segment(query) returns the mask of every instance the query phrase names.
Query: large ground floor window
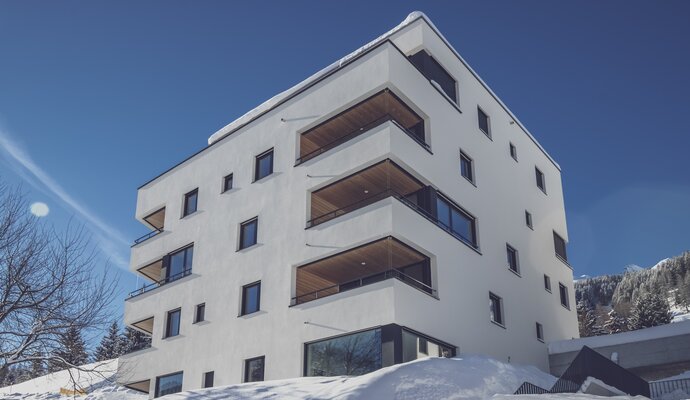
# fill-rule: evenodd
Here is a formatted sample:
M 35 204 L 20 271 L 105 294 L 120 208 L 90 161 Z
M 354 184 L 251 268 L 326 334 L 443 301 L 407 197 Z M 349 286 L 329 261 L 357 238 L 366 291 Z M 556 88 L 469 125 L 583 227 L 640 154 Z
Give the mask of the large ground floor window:
M 451 357 L 455 355 L 456 347 L 395 324 L 390 324 L 384 326 L 309 343 L 305 344 L 305 365 L 304 372 L 305 376 L 322 376 L 361 375 L 391 365 L 425 357 Z
M 182 390 L 183 372 L 176 373 L 158 377 L 156 378 L 155 397 L 158 397 L 174 393 L 181 392 Z

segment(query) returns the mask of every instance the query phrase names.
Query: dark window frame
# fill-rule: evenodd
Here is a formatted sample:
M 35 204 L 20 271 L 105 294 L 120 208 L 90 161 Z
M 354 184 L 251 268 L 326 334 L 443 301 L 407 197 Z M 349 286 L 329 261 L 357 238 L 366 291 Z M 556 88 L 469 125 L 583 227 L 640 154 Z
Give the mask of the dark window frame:
M 477 112 L 478 120 L 477 118 L 478 126 L 479 130 L 483 133 L 490 139 L 492 139 L 491 128 L 490 116 L 479 106 L 477 106 Z M 486 125 L 486 131 L 482 126 L 483 124 L 482 117 L 484 117 Z
M 519 276 L 520 276 L 520 272 L 519 255 L 518 250 L 513 247 L 510 244 L 506 243 L 506 247 L 507 259 L 509 270 Z
M 537 322 L 536 322 L 536 334 L 537 340 L 541 341 L 539 342 L 544 342 L 544 335 L 543 326 L 541 323 Z
M 241 305 L 240 316 L 244 316 L 253 314 L 259 312 L 261 309 L 261 280 L 242 286 L 241 299 Z M 248 298 L 247 294 L 249 289 L 254 288 L 252 287 L 258 286 L 256 297 L 256 309 L 252 311 L 247 311 L 247 302 Z
M 503 299 L 499 296 L 492 292 L 489 292 L 490 306 L 490 321 L 504 328 L 505 328 L 505 322 L 503 304 Z M 497 304 L 499 310 L 496 310 L 494 306 L 493 308 L 493 304 Z M 495 317 L 498 316 L 498 318 Z
M 460 164 L 460 171 L 462 176 L 471 183 L 476 186 L 475 177 L 475 173 L 474 162 L 472 158 L 465 152 L 461 149 L 459 150 Z M 464 169 L 469 169 L 469 176 L 466 175 L 463 170 L 463 161 L 469 166 Z
M 479 248 L 477 222 L 477 218 L 458 205 L 453 201 L 441 193 L 436 191 L 436 197 L 434 206 L 435 210 L 437 223 L 455 236 L 459 238 L 462 242 L 467 244 L 476 250 L 480 249 Z M 460 214 L 467 218 L 471 223 L 470 229 L 471 239 L 465 238 L 460 234 L 454 231 L 453 232 L 452 215 L 453 208 Z M 450 227 L 441 221 L 437 207 L 439 199 L 448 206 L 449 210 L 448 220 L 450 221 Z
M 255 156 L 254 174 L 254 178 L 253 182 L 257 182 L 267 177 L 272 175 L 274 172 L 274 147 L 271 148 Z M 260 176 L 260 169 L 261 161 L 270 155 L 270 170 L 267 174 Z
M 570 310 L 568 288 L 563 283 L 559 282 L 559 292 L 560 302 L 562 306 L 569 310 Z
M 162 263 L 165 268 L 165 275 L 166 283 L 172 281 L 179 279 L 186 276 L 190 273 L 193 268 L 194 248 L 194 243 L 191 243 L 169 253 L 163 257 Z M 173 257 L 180 253 L 184 253 L 183 259 L 184 265 L 182 271 L 171 275 L 172 270 L 171 265 Z M 191 250 L 192 254 L 189 265 L 187 263 L 187 254 Z M 176 276 L 181 274 L 183 276 Z
M 512 158 L 517 162 L 518 161 L 517 150 L 516 146 L 511 142 L 509 142 L 509 153 Z
M 210 388 L 214 386 L 214 375 L 215 375 L 214 371 L 208 371 L 203 373 L 202 382 L 202 388 Z M 210 384 L 209 381 L 209 375 L 210 377 Z
M 265 355 L 261 356 L 255 357 L 244 360 L 244 370 L 243 383 L 254 382 L 260 382 L 265 380 L 265 365 L 266 367 L 265 359 Z M 258 360 L 262 360 L 261 376 L 261 380 L 249 380 L 250 368 L 250 363 Z
M 162 378 L 173 377 L 171 376 L 181 375 L 183 380 L 184 374 L 183 376 L 183 371 L 180 371 L 176 372 L 159 376 L 156 377 L 154 393 L 154 398 L 156 398 L 161 397 L 160 392 L 160 379 Z M 177 392 L 173 392 L 164 394 L 165 395 L 175 393 L 179 393 Z M 182 385 L 180 385 L 180 391 L 182 391 Z
M 198 304 L 195 306 L 194 319 L 194 323 L 204 322 L 205 320 L 205 309 L 206 305 L 205 302 L 203 303 Z
M 552 293 L 550 275 L 549 277 L 546 273 L 542 276 L 544 277 L 543 281 L 544 285 L 544 288 L 547 292 Z
M 567 243 L 563 237 L 559 235 L 556 231 L 553 231 L 554 245 L 554 250 L 556 257 L 568 265 L 569 265 L 567 257 Z M 562 248 L 562 254 L 560 254 L 559 244 Z
M 258 216 L 256 216 L 239 224 L 239 236 L 238 251 L 250 248 L 258 244 Z M 255 224 L 254 232 L 251 244 L 247 244 L 246 247 L 244 243 L 245 239 L 245 228 L 251 224 Z
M 180 335 L 181 321 L 181 308 L 176 308 L 166 312 L 166 320 L 165 326 L 164 339 L 175 337 Z M 177 332 L 174 334 L 172 334 L 171 319 L 172 315 L 176 313 L 178 314 L 177 328 Z
M 198 203 L 199 195 L 198 197 L 199 188 L 195 188 L 195 189 L 185 193 L 184 197 L 182 214 L 182 218 L 186 217 L 195 213 L 198 211 Z M 195 198 L 194 203 L 194 210 L 188 210 L 189 206 L 189 201 L 192 196 L 196 197 Z
M 425 49 L 423 49 L 411 55 L 407 56 L 408 59 L 417 70 L 431 83 L 432 81 L 436 82 L 436 86 L 432 84 L 435 88 L 440 90 L 456 107 L 459 103 L 458 86 L 458 80 L 435 58 Z M 448 89 L 451 93 L 447 92 L 443 82 L 439 82 L 439 80 L 448 80 L 445 84 L 452 85 Z
M 525 210 L 525 222 L 527 227 L 533 230 L 534 230 L 533 224 L 533 220 L 532 215 L 529 211 Z
M 229 191 L 233 189 L 234 179 L 234 175 L 235 174 L 231 173 L 223 177 L 223 184 L 221 193 L 224 193 Z M 229 187 L 228 185 L 229 182 Z
M 535 172 L 536 186 L 545 194 L 547 193 L 546 188 L 545 176 L 543 172 L 537 167 L 535 165 Z

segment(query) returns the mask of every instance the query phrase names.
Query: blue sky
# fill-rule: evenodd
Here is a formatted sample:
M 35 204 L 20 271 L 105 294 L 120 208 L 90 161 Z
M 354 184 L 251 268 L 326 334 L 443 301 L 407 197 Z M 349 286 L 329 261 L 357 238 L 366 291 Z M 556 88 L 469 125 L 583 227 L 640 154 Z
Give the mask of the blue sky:
M 126 264 L 131 241 L 148 230 L 134 219 L 136 187 L 203 147 L 210 134 L 271 96 L 287 88 L 398 24 L 412 10 L 424 11 L 464 57 L 524 123 L 562 167 L 570 238 L 569 253 L 576 275 L 614 273 L 630 263 L 646 266 L 690 248 L 690 168 L 688 164 L 690 129 L 685 119 L 690 109 L 690 3 L 681 1 L 647 2 L 626 1 L 586 2 L 507 1 L 455 2 L 364 1 L 330 2 L 126 1 L 60 2 L 0 2 L 0 177 L 10 183 L 23 183 L 30 201 L 44 201 L 52 209 L 46 220 L 61 228 L 71 217 L 88 225 L 114 268 Z M 121 270 L 122 293 L 137 285 L 134 276 Z

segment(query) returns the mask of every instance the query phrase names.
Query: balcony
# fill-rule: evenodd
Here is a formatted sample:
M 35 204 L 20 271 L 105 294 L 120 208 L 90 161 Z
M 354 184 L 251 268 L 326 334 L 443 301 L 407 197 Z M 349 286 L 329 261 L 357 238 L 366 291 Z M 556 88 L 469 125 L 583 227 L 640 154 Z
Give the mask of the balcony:
M 342 144 L 387 121 L 391 121 L 397 125 L 409 136 L 428 151 L 429 147 L 425 141 L 424 120 L 389 89 L 385 89 L 311 129 L 303 133 L 300 137 L 300 155 L 296 163 L 298 165 Z
M 410 197 L 425 187 L 423 184 L 392 161 L 387 159 L 311 193 L 311 212 L 310 219 L 307 223 L 307 228 L 315 226 L 340 216 L 364 207 L 389 197 Z
M 151 283 L 133 291 L 129 293 L 127 300 L 140 295 L 148 292 L 152 290 L 183 278 L 187 276 L 191 275 L 191 268 L 182 271 L 176 274 L 168 276 L 163 279 L 158 280 Z
M 428 257 L 392 237 L 387 237 L 334 255 L 297 268 L 296 275 L 296 295 L 292 298 L 291 305 L 297 305 L 333 295 L 388 279 L 397 279 L 431 296 L 436 296 L 436 291 L 432 286 L 430 264 Z
M 193 252 L 194 246 L 191 244 L 168 254 L 157 260 L 142 267 L 137 270 L 140 274 L 153 281 L 153 282 L 129 293 L 127 300 L 157 288 L 191 275 L 193 258 Z
M 151 317 L 137 322 L 132 323 L 131 325 L 139 330 L 148 334 L 148 335 L 152 335 L 153 330 L 154 318 L 155 317 Z
M 146 234 L 135 240 L 133 246 L 135 246 L 161 233 L 164 229 L 165 211 L 165 207 L 164 207 L 156 211 L 143 218 L 144 221 L 153 228 L 153 231 Z

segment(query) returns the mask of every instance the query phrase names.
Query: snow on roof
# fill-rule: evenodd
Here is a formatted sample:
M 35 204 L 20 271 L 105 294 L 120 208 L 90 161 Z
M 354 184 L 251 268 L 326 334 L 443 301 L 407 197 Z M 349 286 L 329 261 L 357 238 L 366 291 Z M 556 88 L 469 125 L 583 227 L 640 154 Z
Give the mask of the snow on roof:
M 559 164 L 552 158 L 535 138 L 519 120 L 462 57 L 429 18 L 422 11 L 413 11 L 397 26 L 375 39 L 321 70 L 294 86 L 274 96 L 230 123 L 213 134 L 208 139 L 208 144 L 210 145 L 225 137 L 234 131 L 247 124 L 262 114 L 271 110 L 282 102 L 314 82 L 342 66 L 352 59 L 369 49 L 376 46 L 415 21 L 420 18 L 426 22 L 444 42 L 453 53 L 504 109 L 521 129 L 546 156 L 552 162 L 556 168 L 560 170 Z
M 551 342 L 547 345 L 550 354 L 566 353 L 580 350 L 584 345 L 593 348 L 640 342 L 650 340 L 690 334 L 690 321 L 684 321 L 675 323 L 633 331 L 614 334 L 574 339 Z
M 411 13 L 399 24 L 394 28 L 335 62 L 326 67 L 294 86 L 274 96 L 230 123 L 209 137 L 208 140 L 209 145 L 218 140 L 224 137 L 229 133 L 244 125 L 261 114 L 273 108 L 279 103 L 330 72 L 340 68 L 350 60 L 370 48 L 374 47 L 387 39 L 392 35 L 411 23 L 415 20 L 421 17 L 428 19 L 422 12 L 416 11 Z

